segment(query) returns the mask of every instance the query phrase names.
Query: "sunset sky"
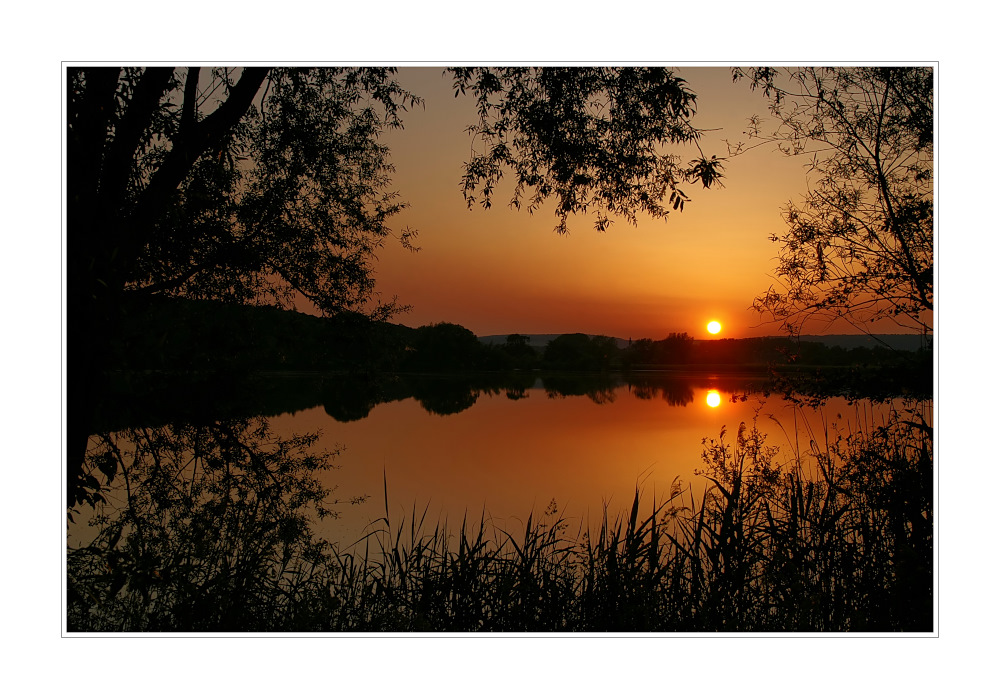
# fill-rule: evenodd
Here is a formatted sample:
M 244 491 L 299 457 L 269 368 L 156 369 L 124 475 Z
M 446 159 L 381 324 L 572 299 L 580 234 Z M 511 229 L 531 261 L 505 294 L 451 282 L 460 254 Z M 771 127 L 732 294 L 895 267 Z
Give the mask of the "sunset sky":
M 873 693 L 973 693 L 990 680 L 989 605 L 996 579 L 981 554 L 992 530 L 999 469 L 979 468 L 972 488 L 961 465 L 983 463 L 979 435 L 994 431 L 996 416 L 984 406 L 996 383 L 993 342 L 966 342 L 968 328 L 988 339 L 1000 250 L 988 210 L 996 186 L 980 144 L 996 99 L 989 89 L 996 22 L 970 17 L 971 5 L 907 7 L 851 0 L 833 5 L 780 2 L 754 8 L 738 2 L 681 7 L 662 3 L 570 8 L 561 3 L 411 3 L 312 5 L 301 3 L 242 8 L 182 0 L 169 6 L 130 3 L 66 4 L 53 22 L 52 7 L 37 2 L 8 6 L 8 79 L 5 267 L 7 391 L 17 408 L 9 412 L 7 464 L 33 465 L 31 483 L 52 506 L 39 506 L 37 497 L 9 497 L 4 516 L 26 535 L 10 536 L 8 557 L 33 574 L 4 619 L 18 638 L 7 683 L 36 687 L 39 693 L 65 691 L 68 675 L 50 669 L 79 663 L 79 643 L 68 643 L 38 616 L 53 615 L 66 574 L 64 556 L 53 554 L 65 531 L 54 505 L 64 491 L 65 442 L 54 434 L 66 412 L 65 207 L 57 205 L 65 168 L 63 64 L 68 59 L 241 65 L 248 61 L 321 60 L 391 64 L 406 61 L 584 61 L 717 60 L 821 62 L 939 60 L 938 237 L 940 248 L 936 359 L 942 370 L 936 398 L 946 417 L 935 426 L 937 462 L 959 466 L 937 469 L 939 506 L 952 523 L 939 532 L 942 626 L 949 630 L 931 643 L 900 643 L 896 638 L 865 638 L 824 645 L 826 667 L 845 668 L 843 677 Z M 483 333 L 577 330 L 652 336 L 679 329 L 703 336 L 711 297 L 728 323 L 722 335 L 767 334 L 747 308 L 753 296 L 767 287 L 777 248 L 766 237 L 783 229 L 778 208 L 805 188 L 805 170 L 777 156 L 729 163 L 724 191 L 689 191 L 695 201 L 668 224 L 616 225 L 600 236 L 582 221 L 566 239 L 553 234 L 554 216 L 465 211 L 457 179 L 468 148 L 447 82 L 434 68 L 411 83 L 427 100 L 427 109 L 410 113 L 406 131 L 393 138 L 397 188 L 413 207 L 391 224 L 419 226 L 422 251 L 413 255 L 392 246 L 383 251 L 378 288 L 415 308 L 397 320 L 412 325 L 448 319 Z M 323 667 L 333 653 L 349 671 L 336 679 L 342 690 L 370 692 L 375 678 L 385 691 L 412 692 L 415 681 L 447 656 L 449 682 L 499 696 L 528 679 L 543 690 L 570 693 L 664 691 L 663 672 L 621 672 L 620 668 L 661 666 L 665 657 L 686 671 L 670 675 L 673 691 L 705 692 L 706 680 L 749 698 L 774 696 L 774 681 L 748 682 L 781 655 L 781 681 L 790 686 L 816 684 L 816 645 L 798 637 L 769 639 L 679 638 L 470 639 L 443 635 L 432 640 L 388 638 L 260 639 L 270 663 L 225 638 L 193 659 L 187 643 L 149 645 L 114 639 L 116 655 L 115 681 L 164 696 L 175 690 L 171 681 L 147 682 L 153 664 L 186 668 L 173 679 L 230 693 L 287 689 L 290 665 Z M 697 123 L 739 133 L 746 115 L 767 110 L 746 85 L 731 85 L 726 71 L 680 68 L 700 97 Z M 491 660 L 523 669 L 483 683 L 485 644 Z M 451 123 L 430 157 L 419 158 L 419 136 Z M 328 673 L 312 672 L 297 679 L 307 689 L 329 687 Z M 583 652 L 602 659 L 591 671 L 552 672 L 553 667 L 577 668 Z M 72 687 L 83 698 L 107 690 L 93 682 Z M 818 693 L 835 695 L 844 683 L 828 683 Z M 707 155 L 723 132 L 706 134 Z M 437 292 L 437 276 L 458 286 Z M 723 653 L 728 672 L 717 671 Z M 446 202 L 449 219 L 437 217 Z
M 636 338 L 661 338 L 672 332 L 686 332 L 698 338 L 710 337 L 705 324 L 714 318 L 722 323 L 721 338 L 778 334 L 775 324 L 764 325 L 749 307 L 754 297 L 768 288 L 779 248 L 768 236 L 784 231 L 780 210 L 790 199 L 798 200 L 807 187 L 806 161 L 785 157 L 767 145 L 727 162 L 723 189 L 684 188 L 692 201 L 664 222 L 641 217 L 636 227 L 620 219 L 605 233 L 594 231 L 592 218 L 572 218 L 569 236 L 555 234 L 554 203 L 532 215 L 507 208 L 510 190 L 503 182 L 491 210 L 467 209 L 460 188 L 461 168 L 470 155 L 471 138 L 463 129 L 475 120 L 473 97 L 455 98 L 450 78 L 442 75 L 442 67 L 403 67 L 398 81 L 427 101 L 404 116 L 405 129 L 387 134 L 396 170 L 393 185 L 412 206 L 393 220 L 394 231 L 407 226 L 419 230 L 416 254 L 389 240 L 376 267 L 379 293 L 413 307 L 395 321 L 413 326 L 445 321 L 460 324 L 479 334 L 582 332 Z M 767 102 L 744 82 L 733 84 L 729 67 L 679 67 L 676 71 L 699 97 L 695 125 L 707 131 L 701 145 L 706 156 L 727 154 L 726 142 L 746 141 L 744 130 L 752 114 L 768 117 Z M 805 328 L 814 333 L 858 332 L 846 325 Z M 900 331 L 891 324 L 877 328 L 884 333 Z M 697 151 L 675 150 L 687 160 Z

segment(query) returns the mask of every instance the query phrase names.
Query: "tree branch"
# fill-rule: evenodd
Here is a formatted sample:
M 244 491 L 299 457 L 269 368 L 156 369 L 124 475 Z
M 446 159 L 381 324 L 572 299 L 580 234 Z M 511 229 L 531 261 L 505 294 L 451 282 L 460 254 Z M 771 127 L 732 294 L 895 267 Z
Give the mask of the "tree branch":
M 214 112 L 186 133 L 182 132 L 180 140 L 170 152 L 141 195 L 128 226 L 138 240 L 144 235 L 155 219 L 165 208 L 171 195 L 183 180 L 198 157 L 220 141 L 243 117 L 251 106 L 254 97 L 270 68 L 246 68 L 224 103 Z
M 197 100 L 198 84 L 200 68 L 196 67 L 189 67 L 187 73 L 184 92 L 184 101 L 182 109 L 181 124 L 180 130 L 181 138 L 186 138 L 186 134 L 192 129 L 195 123 L 196 115 L 195 109 Z
M 159 104 L 159 100 L 167 89 L 173 74 L 173 68 L 156 67 L 146 69 L 135 88 L 127 109 L 116 128 L 114 139 L 108 150 L 101 179 L 101 194 L 107 211 L 112 212 L 119 211 L 124 202 L 128 187 L 128 181 L 135 163 L 135 155 L 144 132 Z

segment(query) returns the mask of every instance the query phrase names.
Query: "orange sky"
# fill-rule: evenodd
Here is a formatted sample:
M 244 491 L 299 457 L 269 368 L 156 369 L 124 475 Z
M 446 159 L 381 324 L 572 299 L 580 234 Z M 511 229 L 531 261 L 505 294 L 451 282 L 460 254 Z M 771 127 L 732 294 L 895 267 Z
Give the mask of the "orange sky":
M 463 128 L 475 120 L 473 98 L 454 98 L 450 78 L 442 76 L 442 67 L 400 69 L 399 82 L 425 99 L 427 105 L 404 115 L 405 130 L 387 134 L 396 170 L 393 186 L 412 207 L 393 219 L 394 231 L 407 226 L 418 230 L 419 253 L 406 251 L 390 239 L 376 267 L 379 293 L 414 307 L 395 321 L 414 326 L 444 321 L 461 324 L 478 334 L 578 332 L 659 339 L 671 332 L 686 332 L 698 338 L 709 337 L 704 325 L 713 318 L 723 323 L 722 338 L 777 334 L 776 325 L 761 326 L 759 316 L 748 308 L 755 295 L 767 290 L 779 248 L 768 235 L 784 231 L 779 209 L 806 190 L 804 161 L 784 157 L 766 146 L 727 162 L 723 189 L 703 190 L 699 184 L 684 188 L 692 201 L 665 222 L 642 217 L 635 227 L 620 219 L 605 233 L 594 232 L 590 218 L 571 219 L 569 236 L 555 234 L 554 206 L 531 215 L 506 208 L 510 192 L 502 182 L 492 210 L 466 209 L 459 184 L 462 165 L 469 157 L 471 141 Z M 739 141 L 750 115 L 767 116 L 767 103 L 744 82 L 734 84 L 726 67 L 681 67 L 676 70 L 699 97 L 695 126 L 711 130 L 701 141 L 705 155 L 727 155 L 724 140 Z M 810 329 L 814 332 L 857 332 L 848 326 Z M 891 325 L 880 329 L 885 332 L 898 331 Z

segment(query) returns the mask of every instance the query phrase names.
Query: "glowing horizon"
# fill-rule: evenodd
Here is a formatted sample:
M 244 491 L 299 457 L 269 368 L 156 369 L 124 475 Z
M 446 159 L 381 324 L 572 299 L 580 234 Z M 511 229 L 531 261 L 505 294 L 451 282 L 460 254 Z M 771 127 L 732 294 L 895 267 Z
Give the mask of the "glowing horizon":
M 551 205 L 531 215 L 504 207 L 510 192 L 502 180 L 492 209 L 467 208 L 459 185 L 463 163 L 469 158 L 471 144 L 464 128 L 477 119 L 473 99 L 455 100 L 450 82 L 439 68 L 401 68 L 398 81 L 426 100 L 426 106 L 404 114 L 404 129 L 385 134 L 396 170 L 391 187 L 411 206 L 388 222 L 394 230 L 417 229 L 416 253 L 389 242 L 379 253 L 376 268 L 377 294 L 413 308 L 392 321 L 414 327 L 441 322 L 458 323 L 479 335 L 584 333 L 629 338 L 660 338 L 683 331 L 696 338 L 709 338 L 705 319 L 717 320 L 730 338 L 783 334 L 776 323 L 765 323 L 750 307 L 755 297 L 771 287 L 778 246 L 768 237 L 785 229 L 780 209 L 806 189 L 806 162 L 761 147 L 726 162 L 724 187 L 707 191 L 693 184 L 684 188 L 691 199 L 682 212 L 672 212 L 665 222 L 640 215 L 636 227 L 618 217 L 607 232 L 596 232 L 589 217 L 571 217 L 569 236 L 556 235 Z M 767 101 L 744 83 L 733 84 L 729 68 L 683 67 L 676 71 L 699 97 L 695 125 L 708 130 L 699 145 L 705 154 L 727 155 L 726 142 L 745 141 L 746 122 L 752 115 L 767 116 Z M 857 330 L 845 324 L 804 329 L 805 333 L 851 333 Z M 903 332 L 890 323 L 872 328 L 876 332 Z M 672 150 L 683 159 L 694 154 L 679 147 Z

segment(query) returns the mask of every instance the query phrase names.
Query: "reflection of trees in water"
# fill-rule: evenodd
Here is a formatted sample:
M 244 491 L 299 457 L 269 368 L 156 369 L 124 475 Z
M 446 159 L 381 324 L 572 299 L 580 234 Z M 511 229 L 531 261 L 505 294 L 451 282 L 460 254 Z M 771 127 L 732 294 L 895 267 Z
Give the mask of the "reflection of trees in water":
M 480 392 L 470 385 L 457 382 L 447 381 L 426 391 L 426 386 L 418 387 L 413 396 L 428 413 L 439 415 L 447 415 L 461 412 L 469 408 L 477 402 Z
M 709 388 L 720 392 L 733 394 L 735 400 L 745 400 L 748 395 L 754 393 L 768 393 L 770 378 L 735 375 L 673 376 L 659 375 L 630 375 L 626 383 L 635 397 L 642 400 L 649 400 L 660 398 L 673 406 L 685 406 L 693 402 L 696 389 Z
M 428 412 L 439 415 L 448 415 L 463 411 L 475 404 L 481 394 L 492 395 L 505 395 L 512 400 L 528 397 L 527 390 L 535 382 L 531 374 L 501 375 L 449 374 L 400 374 L 373 376 L 359 378 L 347 376 L 331 378 L 324 386 L 323 399 L 326 412 L 340 422 L 348 422 L 366 417 L 372 408 L 383 403 L 413 398 Z
M 524 399 L 528 397 L 528 393 L 526 388 L 520 387 L 507 389 L 504 393 L 508 400 L 519 400 Z
M 379 386 L 366 379 L 347 376 L 324 385 L 322 397 L 325 411 L 338 422 L 350 422 L 360 420 L 368 416 L 372 408 L 381 403 L 385 402 L 383 392 Z
M 68 551 L 68 628 L 75 631 L 98 630 L 104 631 L 293 630 L 307 627 L 318 600 L 328 599 L 329 549 L 312 535 L 309 522 L 332 514 L 332 491 L 321 484 L 317 473 L 332 468 L 334 453 L 315 451 L 316 434 L 281 439 L 272 433 L 265 418 L 214 422 L 203 426 L 179 425 L 154 429 L 133 429 L 92 439 L 85 466 L 91 474 L 113 474 L 114 482 L 103 494 L 108 503 L 95 509 L 87 535 L 91 543 Z
M 671 631 L 933 631 L 933 430 L 916 409 L 852 431 L 834 431 L 784 464 L 756 428 L 740 424 L 734 440 L 707 440 L 703 456 L 712 484 L 701 501 L 685 499 L 679 483 L 648 519 L 638 520 L 638 493 L 630 519 L 609 520 L 605 509 L 599 538 L 576 540 L 564 535 L 565 522 L 527 524 L 523 540 L 462 525 L 456 551 L 444 525 L 425 536 L 416 525 L 407 543 L 403 524 L 390 526 L 387 513 L 367 540 L 342 552 L 312 536 L 311 523 L 333 503 L 316 474 L 332 466 L 333 453 L 314 451 L 316 435 L 276 438 L 264 418 L 134 429 L 93 438 L 85 463 L 90 475 L 112 481 L 87 530 L 70 530 L 74 540 L 88 534 L 90 543 L 67 551 L 67 628 L 71 631 L 563 631 L 648 630 Z
M 675 406 L 684 406 L 692 402 L 694 398 L 693 390 L 689 384 L 675 384 L 673 383 L 660 388 L 661 397 L 670 405 Z
M 414 398 L 428 411 L 437 414 L 452 414 L 472 407 L 480 395 L 502 395 L 513 401 L 529 397 L 529 390 L 540 382 L 549 397 L 586 396 L 598 404 L 613 403 L 616 390 L 625 385 L 640 399 L 662 398 L 672 405 L 684 406 L 693 401 L 695 378 L 664 375 L 538 374 L 528 372 L 491 374 L 316 374 L 240 377 L 206 375 L 194 381 L 165 376 L 154 377 L 145 382 L 135 375 L 119 381 L 123 383 L 102 408 L 101 431 L 113 431 L 127 426 L 144 425 L 149 426 L 180 422 L 206 423 L 215 418 L 242 419 L 257 415 L 274 415 L 308 409 L 320 404 L 337 422 L 350 422 L 364 419 L 380 404 Z M 712 387 L 735 393 L 764 389 L 764 381 L 758 379 L 754 384 L 744 377 L 712 377 Z M 72 484 L 71 498 L 78 502 L 77 494 L 88 486 L 81 480 Z
M 659 379 L 655 381 L 646 380 L 642 382 L 630 384 L 631 391 L 634 396 L 642 400 L 650 400 L 660 397 L 672 406 L 685 406 L 694 400 L 693 388 L 689 382 L 681 379 Z
M 503 395 L 512 400 L 525 399 L 539 378 L 548 398 L 585 396 L 597 404 L 614 403 L 618 389 L 626 387 L 638 398 L 645 400 L 659 398 L 674 406 L 685 406 L 694 401 L 695 387 L 709 380 L 714 388 L 736 394 L 762 389 L 764 381 L 735 376 L 690 377 L 658 374 L 641 375 L 619 375 L 576 373 L 549 374 L 516 373 L 490 375 L 468 374 L 406 374 L 367 378 L 338 377 L 329 381 L 324 388 L 325 411 L 340 422 L 362 419 L 378 404 L 413 397 L 428 412 L 440 415 L 454 414 L 466 410 L 476 403 L 480 395 Z
M 567 374 L 544 376 L 543 382 L 546 394 L 549 398 L 576 396 L 587 396 L 594 402 L 598 404 L 608 404 L 613 402 L 615 398 L 615 389 L 621 384 L 620 380 L 605 375 Z

